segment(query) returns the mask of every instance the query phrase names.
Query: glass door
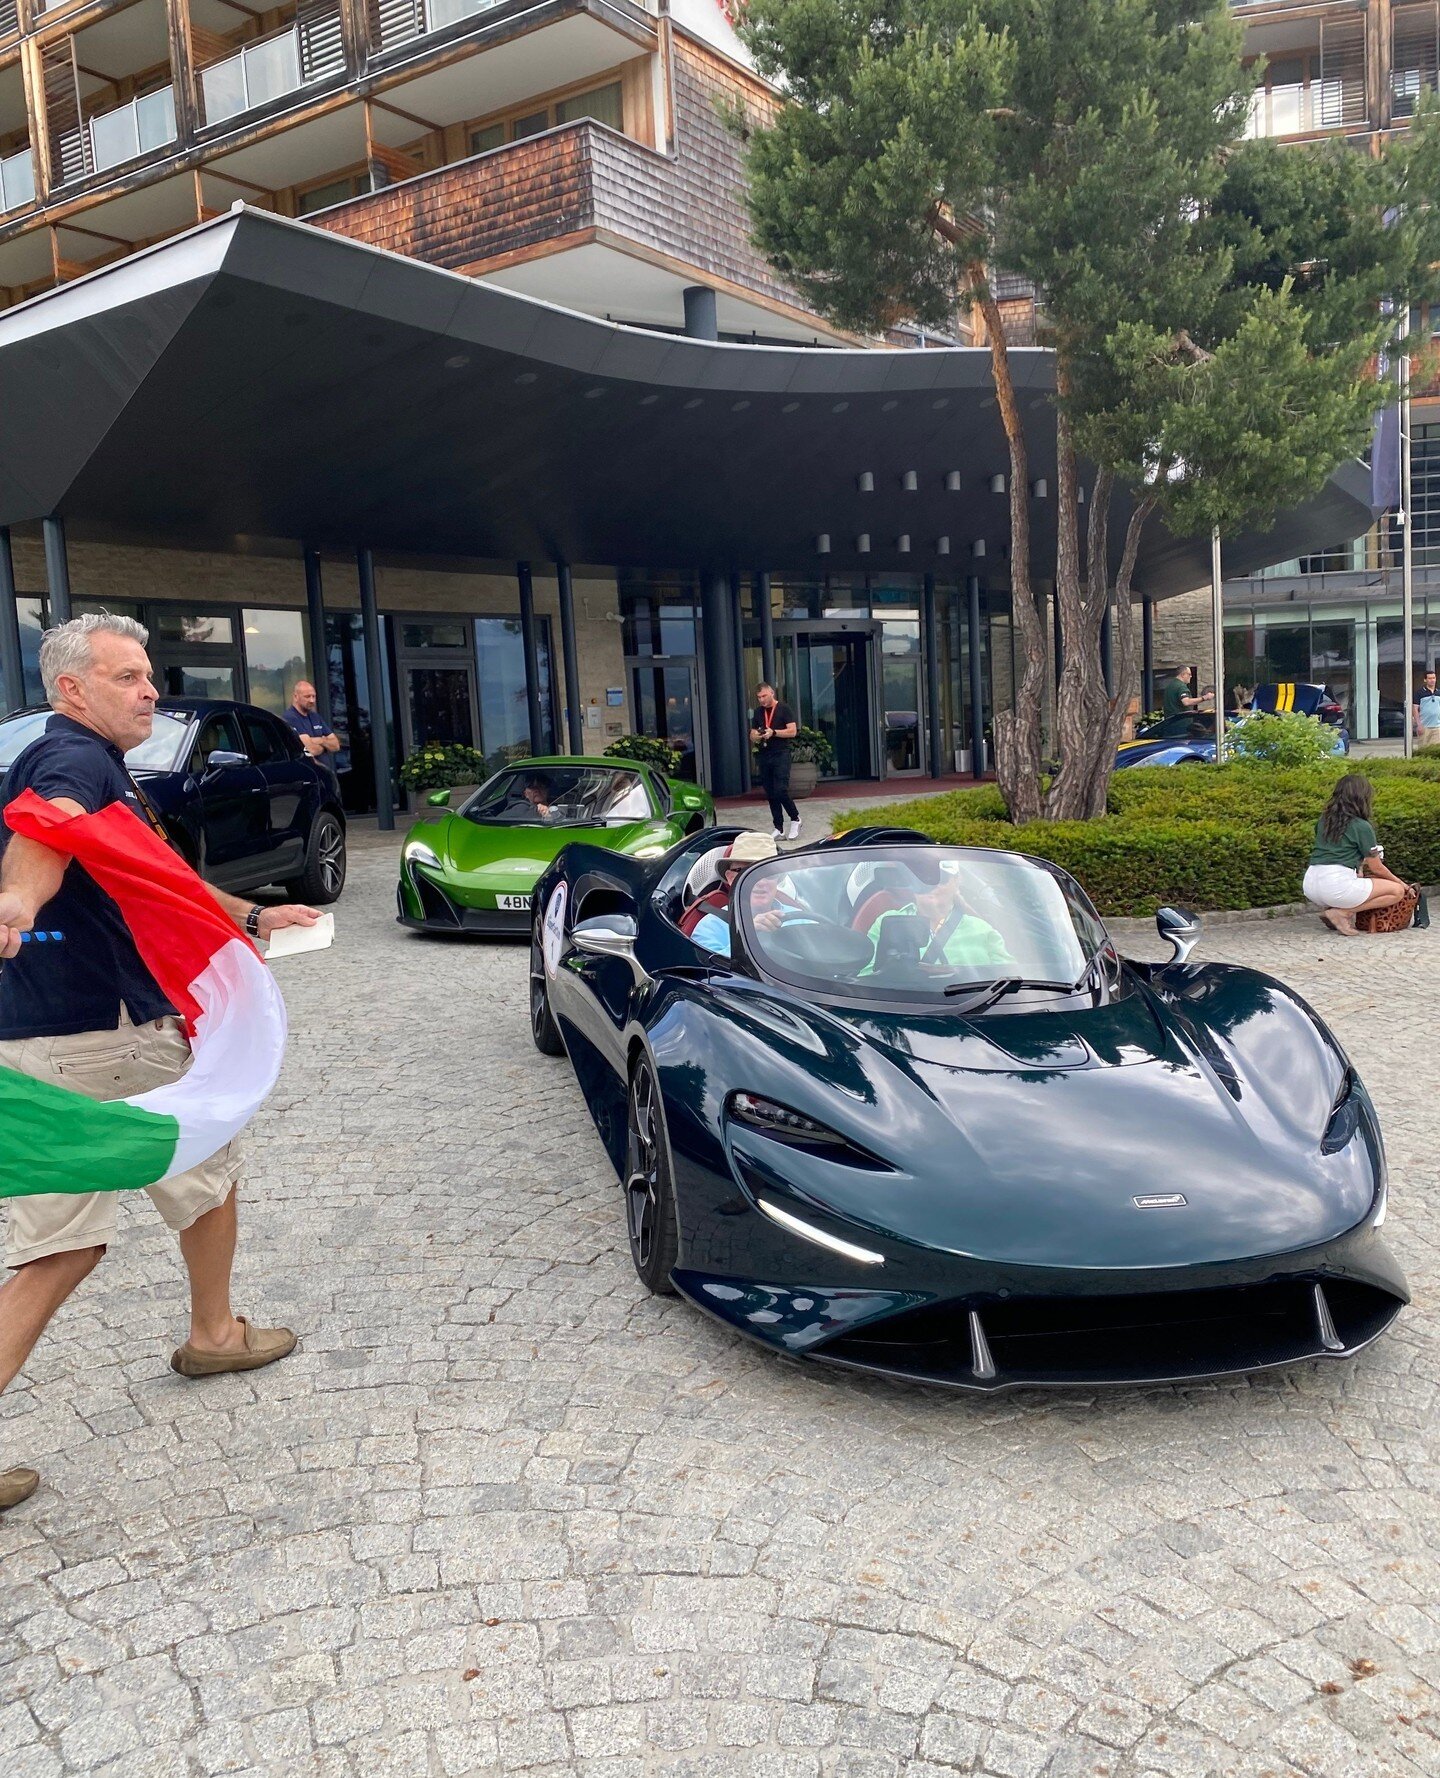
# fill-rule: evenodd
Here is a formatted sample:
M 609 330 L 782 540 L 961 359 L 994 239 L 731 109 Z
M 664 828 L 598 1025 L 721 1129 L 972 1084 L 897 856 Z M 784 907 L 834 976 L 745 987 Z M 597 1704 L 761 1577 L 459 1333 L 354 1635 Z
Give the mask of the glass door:
M 797 638 L 801 710 L 800 723 L 823 732 L 834 750 L 836 778 L 874 777 L 870 674 L 871 638 L 866 634 L 846 633 L 838 634 L 802 634 Z
M 884 715 L 885 775 L 917 775 L 925 769 L 925 736 L 921 717 L 922 695 L 919 615 L 885 619 L 881 629 L 881 684 Z
M 401 727 L 405 757 L 430 741 L 479 747 L 475 661 L 469 619 L 406 619 L 398 624 L 400 646 L 398 657 Z
M 666 741 L 680 751 L 681 759 L 675 775 L 693 782 L 701 781 L 701 742 L 696 662 L 671 657 L 661 660 L 653 659 L 631 662 L 631 693 L 637 732 Z

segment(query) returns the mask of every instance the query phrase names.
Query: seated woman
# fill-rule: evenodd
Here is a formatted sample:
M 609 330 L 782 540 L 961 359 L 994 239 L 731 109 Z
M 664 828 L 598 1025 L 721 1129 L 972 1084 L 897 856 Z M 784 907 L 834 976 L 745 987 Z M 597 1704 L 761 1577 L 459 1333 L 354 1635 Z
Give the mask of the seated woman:
M 997 928 L 967 910 L 963 897 L 959 868 L 946 868 L 946 861 L 918 858 L 907 861 L 918 884 L 909 903 L 881 914 L 867 932 L 875 950 L 872 962 L 862 975 L 886 974 L 887 959 L 897 955 L 922 965 L 980 969 L 1001 974 L 1017 966 Z M 895 922 L 908 922 L 903 926 L 893 926 L 887 935 L 886 927 Z M 918 920 L 924 923 L 920 930 L 907 923 Z

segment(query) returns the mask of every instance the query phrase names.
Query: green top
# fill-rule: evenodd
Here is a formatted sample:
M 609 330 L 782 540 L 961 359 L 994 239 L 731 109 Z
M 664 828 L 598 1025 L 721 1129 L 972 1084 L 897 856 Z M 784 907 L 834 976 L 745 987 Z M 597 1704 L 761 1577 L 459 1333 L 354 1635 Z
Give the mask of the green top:
M 1173 677 L 1162 685 L 1162 717 L 1168 720 L 1185 713 L 1183 700 L 1190 695 L 1190 689 L 1179 677 Z
M 1378 839 L 1371 822 L 1355 817 L 1346 826 L 1343 837 L 1337 841 L 1328 840 L 1323 834 L 1323 822 L 1317 822 L 1315 843 L 1308 861 L 1310 865 L 1341 865 L 1357 869 L 1366 857 L 1380 850 Z
M 947 964 L 962 967 L 993 967 L 1014 969 L 1015 965 L 999 932 L 987 922 L 976 916 L 964 914 L 947 937 L 944 947 L 944 959 Z M 914 916 L 918 911 L 912 902 L 906 907 L 885 912 L 873 923 L 867 935 L 873 945 L 878 946 L 879 933 L 885 922 L 898 916 Z M 873 959 L 871 964 L 861 971 L 862 976 L 872 974 L 875 967 Z

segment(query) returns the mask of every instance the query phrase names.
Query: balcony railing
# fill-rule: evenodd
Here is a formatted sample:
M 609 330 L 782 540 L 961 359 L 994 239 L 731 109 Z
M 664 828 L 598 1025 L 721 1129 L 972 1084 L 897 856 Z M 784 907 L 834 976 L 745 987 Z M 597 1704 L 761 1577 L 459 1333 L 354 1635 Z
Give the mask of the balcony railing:
M 200 75 L 205 125 L 209 126 L 264 106 L 288 94 L 343 73 L 346 65 L 339 9 L 309 12 L 281 33 L 245 46 L 234 56 L 204 68 Z
M 0 160 L 0 211 L 8 212 L 32 203 L 35 195 L 33 162 L 28 144 L 24 149 Z
M 462 20 L 482 14 L 504 4 L 506 0 L 370 0 L 371 48 L 377 53 L 385 52 L 404 42 L 441 30 Z
M 59 138 L 58 184 L 121 165 L 174 141 L 177 134 L 173 87 L 165 86 L 115 109 L 88 119 L 79 129 L 67 132 Z

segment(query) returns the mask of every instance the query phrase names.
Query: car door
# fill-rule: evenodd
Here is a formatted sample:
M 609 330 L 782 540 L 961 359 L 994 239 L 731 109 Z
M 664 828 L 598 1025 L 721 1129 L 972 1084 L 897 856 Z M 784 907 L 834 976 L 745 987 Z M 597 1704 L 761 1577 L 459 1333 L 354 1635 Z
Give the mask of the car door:
M 204 847 L 204 875 L 221 887 L 252 887 L 266 881 L 270 847 L 267 791 L 259 769 L 252 763 L 236 709 L 220 709 L 204 717 L 198 727 L 191 760 L 191 773 L 199 791 Z
M 571 946 L 550 987 L 556 1015 L 566 1018 L 617 1073 L 625 1074 L 624 1033 L 629 1021 L 632 997 L 642 974 L 635 962 L 622 956 L 596 954 Z M 568 888 L 562 884 L 550 893 L 566 895 L 567 904 L 561 917 L 568 935 L 579 922 L 602 915 L 637 914 L 630 884 L 608 871 L 591 870 L 582 872 Z
M 247 738 L 247 749 L 264 782 L 269 844 L 278 876 L 297 875 L 302 866 L 311 826 L 319 799 L 316 765 L 307 758 L 297 738 L 285 723 L 263 710 L 249 706 L 238 712 Z

